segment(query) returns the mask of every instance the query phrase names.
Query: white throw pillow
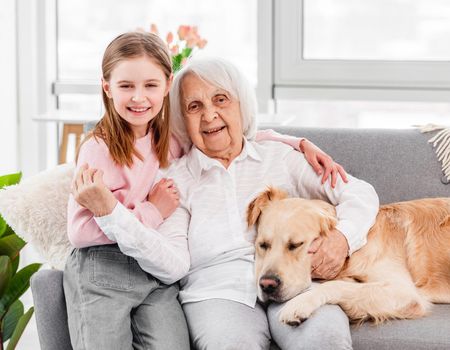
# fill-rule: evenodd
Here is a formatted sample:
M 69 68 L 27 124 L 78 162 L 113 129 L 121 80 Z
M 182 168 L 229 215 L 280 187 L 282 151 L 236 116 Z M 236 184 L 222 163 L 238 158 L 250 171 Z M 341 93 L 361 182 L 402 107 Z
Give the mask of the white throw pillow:
M 72 249 L 67 236 L 67 206 L 74 169 L 74 164 L 63 164 L 28 178 L 16 185 L 6 187 L 0 191 L 0 213 L 5 220 L 18 235 L 27 242 L 30 242 L 33 246 L 52 267 L 63 270 L 68 255 Z

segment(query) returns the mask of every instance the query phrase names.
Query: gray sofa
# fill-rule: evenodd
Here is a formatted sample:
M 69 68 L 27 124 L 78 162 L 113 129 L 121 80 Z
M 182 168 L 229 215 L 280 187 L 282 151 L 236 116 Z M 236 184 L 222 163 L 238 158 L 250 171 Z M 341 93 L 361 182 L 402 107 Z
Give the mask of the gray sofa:
M 433 134 L 421 134 L 416 130 L 354 129 L 276 128 L 279 132 L 294 135 L 300 135 L 306 137 L 317 144 L 345 167 L 348 172 L 374 185 L 379 195 L 381 203 L 386 203 L 425 197 L 450 197 L 450 184 L 443 178 L 440 165 L 431 146 L 427 141 Z M 434 305 L 432 312 L 428 317 L 416 320 L 391 321 L 378 327 L 368 324 L 352 329 L 353 349 L 429 349 L 450 349 L 450 305 Z M 67 325 L 64 296 L 62 286 L 62 272 L 55 270 L 42 270 L 33 276 L 31 286 L 34 300 L 37 325 L 42 350 L 60 350 L 71 349 Z

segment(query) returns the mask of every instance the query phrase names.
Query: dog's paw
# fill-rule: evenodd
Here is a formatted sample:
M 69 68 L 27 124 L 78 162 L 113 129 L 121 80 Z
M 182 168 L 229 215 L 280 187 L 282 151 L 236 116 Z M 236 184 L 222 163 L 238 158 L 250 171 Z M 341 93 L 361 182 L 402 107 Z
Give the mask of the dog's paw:
M 301 318 L 297 313 L 297 309 L 296 307 L 292 307 L 288 302 L 281 310 L 279 314 L 279 321 L 290 326 L 295 326 L 293 327 L 299 326 L 304 319 Z
M 279 317 L 279 321 L 288 325 L 293 326 L 297 326 L 310 317 L 317 308 L 316 303 L 312 299 L 315 297 L 311 293 L 307 292 L 294 298 L 287 302 L 280 312 Z

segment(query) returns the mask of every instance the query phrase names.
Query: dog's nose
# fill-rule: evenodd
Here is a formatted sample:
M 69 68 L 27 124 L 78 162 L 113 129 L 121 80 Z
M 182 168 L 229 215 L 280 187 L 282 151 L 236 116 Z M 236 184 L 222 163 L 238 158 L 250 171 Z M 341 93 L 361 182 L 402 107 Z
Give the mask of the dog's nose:
M 266 294 L 270 295 L 275 293 L 278 289 L 281 283 L 281 281 L 279 277 L 275 275 L 265 275 L 260 278 L 259 283 L 261 290 Z

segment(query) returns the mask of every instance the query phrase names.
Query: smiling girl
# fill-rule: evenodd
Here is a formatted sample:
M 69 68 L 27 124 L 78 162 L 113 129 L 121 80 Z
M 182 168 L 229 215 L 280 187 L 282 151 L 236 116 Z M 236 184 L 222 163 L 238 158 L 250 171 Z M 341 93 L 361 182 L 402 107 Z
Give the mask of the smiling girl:
M 156 174 L 160 166 L 167 167 L 170 158 L 181 156 L 177 142 L 170 142 L 168 93 L 172 79 L 171 60 L 165 44 L 154 34 L 137 32 L 123 34 L 112 41 L 105 51 L 102 64 L 102 80 L 105 114 L 82 144 L 77 159 L 77 169 L 73 184 L 74 190 L 103 181 L 117 199 L 145 225 L 150 228 L 157 228 L 178 206 L 179 196 L 175 185 L 171 179 L 163 179 L 154 185 Z M 95 219 L 103 213 L 93 213 L 78 204 L 72 194 L 69 199 L 68 216 L 68 235 L 74 249 L 66 264 L 64 276 L 64 289 L 67 303 L 68 319 L 71 342 L 74 349 L 189 349 L 189 338 L 183 313 L 177 300 L 178 285 L 171 285 L 170 279 L 166 280 L 167 285 L 140 268 L 137 261 L 121 252 L 121 239 L 110 240 L 99 228 Z M 111 208 L 105 208 L 104 214 L 110 212 Z
M 105 114 L 82 144 L 77 159 L 77 166 L 68 208 L 68 236 L 74 248 L 67 262 L 64 275 L 64 289 L 66 297 L 70 335 L 73 349 L 129 349 L 133 348 L 178 349 L 189 349 L 189 337 L 183 312 L 177 299 L 178 287 L 174 282 L 183 277 L 184 272 L 170 267 L 175 265 L 169 259 L 177 259 L 177 254 L 188 254 L 187 249 L 180 249 L 162 236 L 153 235 L 145 239 L 150 251 L 154 252 L 157 264 L 143 271 L 139 260 L 129 257 L 133 244 L 127 236 L 116 235 L 108 237 L 99 227 L 96 220 L 112 212 L 119 201 L 146 226 L 155 230 L 179 205 L 178 189 L 172 179 L 163 179 L 154 184 L 159 167 L 168 167 L 170 160 L 182 156 L 181 147 L 171 135 L 169 129 L 169 91 L 172 80 L 171 60 L 166 46 L 160 38 L 153 34 L 141 32 L 132 32 L 120 35 L 109 44 L 105 51 L 102 63 L 102 91 Z M 306 157 L 320 169 L 319 162 L 325 166 L 324 178 L 331 172 L 334 179 L 338 172 L 345 175 L 339 166 L 307 140 L 286 137 L 270 132 L 261 133 L 259 139 L 278 140 L 303 149 Z M 110 207 L 104 207 L 101 212 L 93 213 L 79 204 L 77 194 L 85 188 L 96 188 L 97 183 L 104 183 L 114 197 Z M 212 137 L 214 130 L 208 130 Z M 93 201 L 97 197 L 94 190 Z

